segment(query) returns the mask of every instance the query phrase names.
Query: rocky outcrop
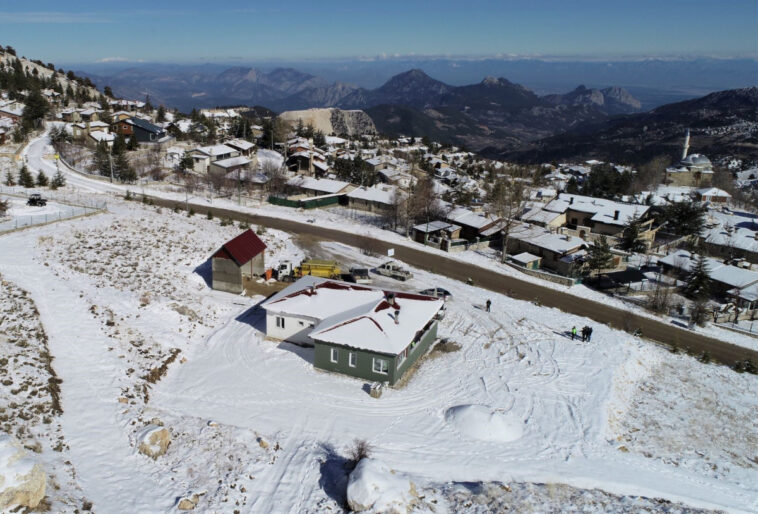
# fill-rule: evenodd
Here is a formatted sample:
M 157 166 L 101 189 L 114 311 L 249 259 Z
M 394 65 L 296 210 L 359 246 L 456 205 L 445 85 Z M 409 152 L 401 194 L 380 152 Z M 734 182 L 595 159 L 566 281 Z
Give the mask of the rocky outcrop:
M 165 454 L 171 441 L 171 435 L 167 428 L 154 424 L 149 424 L 138 433 L 137 438 L 138 451 L 142 454 L 154 459 Z
M 334 134 L 346 134 L 350 136 L 359 136 L 365 134 L 376 134 L 376 128 L 372 120 L 365 112 L 358 110 L 344 110 L 333 108 L 325 109 L 312 109 L 296 111 L 286 111 L 278 117 L 294 126 L 301 120 L 304 125 L 312 125 L 314 129 L 322 131 L 325 135 Z
M 41 465 L 27 455 L 27 453 L 19 442 L 11 436 L 3 435 L 0 439 L 0 512 L 13 507 L 24 507 L 32 509 L 36 508 L 45 496 L 46 484 L 46 475 Z
M 186 511 L 189 510 L 193 510 L 197 505 L 199 501 L 199 497 L 198 494 L 193 494 L 190 496 L 184 497 L 179 500 L 177 504 L 177 509 Z

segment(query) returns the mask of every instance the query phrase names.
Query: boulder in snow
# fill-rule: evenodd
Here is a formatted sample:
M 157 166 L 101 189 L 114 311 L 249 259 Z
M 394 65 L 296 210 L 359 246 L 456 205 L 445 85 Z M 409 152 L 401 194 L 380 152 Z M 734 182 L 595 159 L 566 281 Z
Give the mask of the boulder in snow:
M 192 494 L 191 496 L 181 498 L 177 505 L 177 510 L 192 510 L 196 507 L 200 497 L 196 494 Z
M 13 507 L 26 507 L 32 509 L 38 506 L 44 497 L 46 488 L 46 475 L 41 465 L 28 456 L 21 444 L 13 436 L 3 435 L 0 439 L 0 512 Z
M 168 447 L 171 441 L 170 431 L 166 428 L 155 424 L 149 424 L 140 431 L 137 436 L 138 451 L 143 454 L 154 459 L 166 453 Z
M 376 459 L 363 458 L 350 475 L 347 490 L 347 499 L 350 509 L 356 512 L 371 510 L 376 512 L 404 514 L 409 510 L 415 500 L 413 485 L 408 477 L 393 471 Z

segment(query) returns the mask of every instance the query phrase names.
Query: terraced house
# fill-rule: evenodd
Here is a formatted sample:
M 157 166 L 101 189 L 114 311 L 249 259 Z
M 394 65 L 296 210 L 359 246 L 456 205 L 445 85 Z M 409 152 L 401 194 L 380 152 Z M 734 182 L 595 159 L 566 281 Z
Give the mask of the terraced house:
M 314 347 L 314 367 L 367 380 L 396 384 L 437 338 L 437 322 L 445 302 L 435 297 L 391 291 L 306 275 L 262 304 L 266 312 L 266 333 L 268 337 Z

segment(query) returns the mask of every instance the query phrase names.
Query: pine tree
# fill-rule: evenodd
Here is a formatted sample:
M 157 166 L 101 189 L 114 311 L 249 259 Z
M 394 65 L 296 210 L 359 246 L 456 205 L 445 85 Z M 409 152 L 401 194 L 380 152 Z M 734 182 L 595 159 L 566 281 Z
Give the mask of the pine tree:
M 55 174 L 52 180 L 50 185 L 51 189 L 57 189 L 61 187 L 65 186 L 66 183 L 65 178 L 59 168 Z
M 638 216 L 630 219 L 623 232 L 619 243 L 619 247 L 627 252 L 638 253 L 643 253 L 648 249 L 645 240 L 640 236 L 641 228 L 641 222 Z
M 588 266 L 591 271 L 599 272 L 600 270 L 610 268 L 613 264 L 613 257 L 606 237 L 602 235 L 588 251 L 589 257 L 588 262 Z
M 8 169 L 6 177 L 5 185 L 11 187 L 16 185 L 16 181 L 14 177 L 13 173 L 10 169 L 9 171 Z
M 156 122 L 165 122 L 166 120 L 166 110 L 164 106 L 160 105 L 157 112 L 156 118 Z
M 105 141 L 100 141 L 97 146 L 94 157 L 94 168 L 101 176 L 111 176 L 111 154 Z
M 137 140 L 136 135 L 133 133 L 130 137 L 126 147 L 127 150 L 132 151 L 136 150 L 139 148 L 139 144 Z
M 708 298 L 711 290 L 711 279 L 709 275 L 709 271 L 704 256 L 699 255 L 687 278 L 687 285 L 684 292 L 690 297 L 696 300 L 704 300 Z
M 125 153 L 121 153 L 115 157 L 113 165 L 114 169 L 114 173 L 118 179 L 124 182 L 130 183 L 135 181 L 137 177 L 135 170 L 131 166 Z
M 25 188 L 32 188 L 36 185 L 33 177 L 26 165 L 23 165 L 19 173 L 19 184 Z
M 37 176 L 36 182 L 38 187 L 45 187 L 49 185 L 49 181 L 46 175 L 40 170 Z
M 111 151 L 112 155 L 115 156 L 126 152 L 127 148 L 126 141 L 123 134 L 119 133 L 116 137 L 113 143 Z

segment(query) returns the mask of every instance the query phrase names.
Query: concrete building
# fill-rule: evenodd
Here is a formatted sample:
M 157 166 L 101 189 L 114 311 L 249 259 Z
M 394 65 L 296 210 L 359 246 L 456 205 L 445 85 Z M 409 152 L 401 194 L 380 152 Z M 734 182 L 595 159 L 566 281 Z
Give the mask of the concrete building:
M 212 255 L 212 289 L 235 293 L 242 293 L 245 281 L 250 280 L 255 276 L 262 275 L 265 271 L 265 252 L 266 246 L 250 228 L 226 243 Z

